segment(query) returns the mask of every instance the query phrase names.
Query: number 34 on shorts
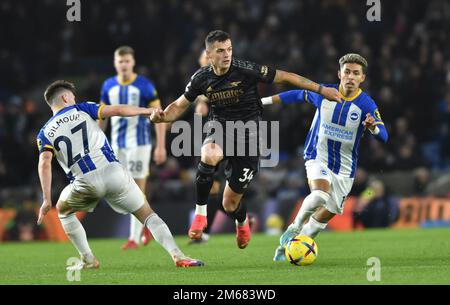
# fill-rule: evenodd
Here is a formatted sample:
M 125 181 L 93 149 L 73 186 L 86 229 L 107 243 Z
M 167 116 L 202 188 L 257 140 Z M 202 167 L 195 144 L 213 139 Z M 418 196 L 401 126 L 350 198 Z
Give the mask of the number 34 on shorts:
M 253 179 L 253 175 L 254 171 L 248 168 L 243 168 L 243 174 L 241 178 L 239 178 L 239 181 L 242 182 L 249 182 Z

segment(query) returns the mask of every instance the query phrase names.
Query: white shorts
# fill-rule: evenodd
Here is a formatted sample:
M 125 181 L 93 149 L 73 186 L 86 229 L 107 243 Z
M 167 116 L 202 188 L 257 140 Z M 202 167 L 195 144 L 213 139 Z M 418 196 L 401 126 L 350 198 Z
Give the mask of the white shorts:
M 62 191 L 59 200 L 66 202 L 71 207 L 77 211 L 87 211 L 92 212 L 101 198 L 105 198 L 109 205 L 117 212 L 123 214 L 133 213 L 143 206 L 145 202 L 145 196 L 131 176 L 119 162 L 113 162 L 99 169 L 87 173 L 78 177 Z
M 330 195 L 331 197 L 326 204 L 326 209 L 332 213 L 337 214 L 342 214 L 344 208 L 345 200 L 352 188 L 354 178 L 344 177 L 338 175 L 331 171 L 327 166 L 327 165 L 318 160 L 309 160 L 305 162 L 306 171 L 308 180 L 313 180 L 322 179 L 327 180 L 330 184 L 331 188 Z
M 145 179 L 149 174 L 149 170 L 151 158 L 152 145 L 145 145 L 129 148 L 120 148 L 114 147 L 113 149 L 118 159 L 130 173 L 134 179 Z

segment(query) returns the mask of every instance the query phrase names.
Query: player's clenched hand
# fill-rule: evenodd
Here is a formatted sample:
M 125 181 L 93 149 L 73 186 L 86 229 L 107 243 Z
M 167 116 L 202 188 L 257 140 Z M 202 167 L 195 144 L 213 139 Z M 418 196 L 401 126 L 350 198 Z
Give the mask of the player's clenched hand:
M 44 202 L 42 204 L 40 209 L 38 218 L 37 223 L 39 226 L 42 222 L 44 217 L 50 210 L 52 206 L 51 202 L 44 200 Z
M 374 116 L 373 118 L 370 113 L 367 113 L 366 116 L 366 118 L 362 123 L 365 128 L 370 128 L 368 129 L 372 130 L 376 127 L 375 122 Z
M 164 111 L 161 109 L 154 109 L 151 115 L 150 116 L 150 120 L 154 123 L 160 123 L 165 121 L 163 121 L 164 115 Z
M 330 87 L 322 87 L 320 94 L 330 101 L 335 101 L 339 103 L 342 103 L 339 92 L 337 89 Z

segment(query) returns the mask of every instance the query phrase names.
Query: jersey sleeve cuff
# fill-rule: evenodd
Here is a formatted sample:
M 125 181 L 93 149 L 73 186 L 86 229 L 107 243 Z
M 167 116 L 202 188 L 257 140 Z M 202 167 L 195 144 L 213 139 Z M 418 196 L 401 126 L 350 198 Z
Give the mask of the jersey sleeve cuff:
M 185 94 L 183 94 L 186 99 L 191 103 L 193 103 L 195 101 L 196 97 L 192 99 L 188 96 Z
M 268 80 L 269 83 L 273 83 L 274 80 L 276 75 L 276 69 L 272 68 L 269 67 L 269 71 Z
M 105 119 L 101 117 L 101 112 L 102 108 L 106 105 L 103 103 L 99 106 L 97 114 L 98 119 L 104 120 Z
M 54 154 L 54 147 L 50 145 L 47 144 L 38 152 L 41 153 L 45 151 L 53 152 L 51 153 Z

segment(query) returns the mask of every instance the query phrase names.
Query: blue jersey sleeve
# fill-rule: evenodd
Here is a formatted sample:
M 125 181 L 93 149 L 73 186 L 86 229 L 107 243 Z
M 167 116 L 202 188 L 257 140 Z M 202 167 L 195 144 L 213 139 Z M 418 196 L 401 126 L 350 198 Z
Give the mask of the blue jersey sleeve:
M 100 101 L 104 103 L 105 104 L 110 105 L 110 102 L 108 92 L 108 88 L 106 80 L 103 84 L 101 91 L 101 94 Z
M 86 102 L 84 103 L 76 104 L 75 107 L 77 110 L 85 112 L 91 116 L 94 120 L 97 120 L 101 118 L 100 115 L 101 108 L 104 106 L 91 102 Z
M 37 136 L 37 140 L 36 138 L 37 144 L 37 148 L 38 146 L 39 153 L 41 153 L 45 151 L 51 151 L 53 154 L 54 150 L 54 147 L 44 134 L 43 130 L 40 130 L 39 134 Z
M 321 100 L 322 100 L 320 95 L 316 93 L 308 91 L 309 90 L 292 90 L 284 92 L 283 92 L 279 94 L 281 101 L 282 104 L 292 104 L 304 102 L 308 102 L 316 107 L 320 107 Z
M 388 134 L 387 130 L 384 125 L 378 125 L 379 130 L 380 130 L 378 134 L 377 134 L 373 136 L 380 141 L 384 142 L 382 143 L 387 143 L 388 139 Z
M 150 82 L 149 82 L 147 86 L 147 100 L 150 102 L 155 100 L 158 99 L 158 94 L 156 89 L 154 85 Z
M 144 107 L 151 104 L 151 103 L 159 98 L 158 95 L 157 91 L 153 83 L 149 81 L 148 80 L 145 84 L 144 91 L 144 96 L 146 103 L 147 104 L 142 106 Z

